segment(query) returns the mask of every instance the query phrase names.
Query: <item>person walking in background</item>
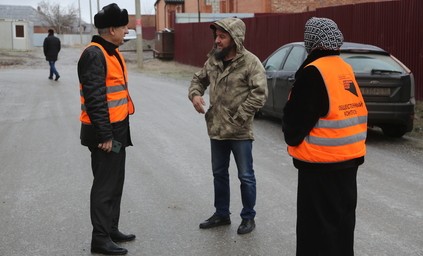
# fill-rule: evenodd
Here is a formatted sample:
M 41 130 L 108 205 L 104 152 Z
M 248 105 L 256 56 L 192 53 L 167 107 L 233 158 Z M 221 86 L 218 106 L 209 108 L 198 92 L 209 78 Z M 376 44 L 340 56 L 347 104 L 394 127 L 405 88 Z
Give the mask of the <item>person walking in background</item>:
M 297 256 L 323 255 L 328 256 L 351 256 L 355 254 L 353 249 L 357 199 L 357 185 L 356 178 L 358 167 L 363 163 L 366 150 L 365 142 L 367 134 L 367 109 L 354 75 L 352 68 L 340 56 L 340 48 L 343 43 L 343 36 L 336 23 L 330 19 L 313 17 L 305 23 L 304 42 L 308 56 L 295 75 L 296 80 L 292 89 L 289 99 L 283 111 L 283 130 L 289 153 L 293 158 L 293 164 L 298 170 L 297 215 Z
M 230 202 L 229 169 L 230 155 L 232 151 L 238 170 L 238 177 L 241 183 L 241 193 L 243 208 L 240 214 L 242 221 L 237 231 L 238 235 L 249 233 L 255 228 L 256 181 L 253 166 L 252 149 L 253 135 L 252 126 L 255 113 L 263 106 L 267 98 L 267 82 L 264 68 L 260 60 L 243 46 L 246 28 L 242 20 L 235 18 L 225 18 L 210 25 L 215 39 L 213 48 L 203 68 L 193 76 L 189 89 L 188 96 L 197 112 L 205 115 L 211 146 L 211 161 L 214 180 L 214 205 L 217 211 L 208 219 L 198 226 L 202 229 L 206 229 L 230 224 Z M 209 86 L 210 104 L 206 114 L 204 108 L 205 102 L 202 97 Z
M 78 75 L 80 83 L 81 107 L 80 119 L 81 123 L 81 144 L 88 147 L 91 153 L 91 165 L 94 178 L 91 191 L 90 200 L 91 223 L 93 227 L 91 245 L 91 252 L 112 255 L 122 255 L 128 253 L 127 249 L 120 247 L 115 243 L 135 240 L 135 234 L 123 234 L 119 229 L 120 208 L 125 176 L 125 165 L 126 153 L 125 148 L 132 145 L 129 126 L 129 115 L 134 114 L 134 106 L 129 94 L 127 79 L 127 70 L 124 58 L 118 50 L 118 46 L 122 45 L 124 36 L 128 33 L 128 14 L 126 9 L 120 9 L 118 5 L 113 3 L 102 8 L 94 17 L 95 26 L 98 30 L 98 35 L 93 36 L 92 41 L 83 52 L 78 63 Z
M 49 77 L 48 77 L 51 81 L 53 78 L 53 73 L 55 76 L 55 81 L 59 81 L 57 80 L 61 77 L 60 76 L 55 66 L 55 64 L 58 59 L 58 55 L 61 49 L 61 42 L 59 38 L 55 36 L 54 35 L 54 30 L 49 28 L 48 32 L 48 36 L 44 39 L 43 46 L 44 56 L 45 54 L 46 59 L 49 63 L 50 69 Z

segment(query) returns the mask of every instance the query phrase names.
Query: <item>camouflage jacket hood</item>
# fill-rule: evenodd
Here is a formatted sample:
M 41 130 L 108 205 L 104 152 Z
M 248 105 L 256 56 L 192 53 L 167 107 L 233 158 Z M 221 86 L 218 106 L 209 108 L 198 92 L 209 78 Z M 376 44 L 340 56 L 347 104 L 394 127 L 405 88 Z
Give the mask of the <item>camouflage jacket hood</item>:
M 237 140 L 254 139 L 252 128 L 255 113 L 263 106 L 267 98 L 267 82 L 264 69 L 260 60 L 243 46 L 245 35 L 245 25 L 242 20 L 235 18 L 228 18 L 215 22 L 210 26 L 218 25 L 227 31 L 233 39 L 236 45 L 236 55 L 229 64 L 225 68 L 222 61 L 215 58 L 213 54 L 215 46 L 208 56 L 208 59 L 201 70 L 195 74 L 191 82 L 188 95 L 190 99 L 197 95 L 203 96 L 208 87 L 210 104 L 205 116 L 207 124 L 208 134 L 211 139 L 224 140 Z
M 245 34 L 246 28 L 245 23 L 241 20 L 237 18 L 227 18 L 215 22 L 210 25 L 210 29 L 211 27 L 214 31 L 215 30 L 216 25 L 222 28 L 230 34 L 236 45 L 237 53 L 241 53 L 244 49 L 244 45 L 243 45 L 245 38 Z M 216 47 L 216 45 L 215 44 L 209 56 L 211 56 L 214 51 L 215 51 Z

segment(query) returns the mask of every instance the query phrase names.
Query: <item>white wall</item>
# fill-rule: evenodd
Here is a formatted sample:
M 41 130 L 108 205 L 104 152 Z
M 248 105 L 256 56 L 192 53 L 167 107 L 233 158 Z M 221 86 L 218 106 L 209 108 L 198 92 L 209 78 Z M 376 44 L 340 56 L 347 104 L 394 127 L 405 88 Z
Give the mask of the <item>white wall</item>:
M 93 35 L 87 34 L 80 35 L 78 34 L 64 34 L 57 35 L 56 33 L 56 35 L 61 41 L 62 46 L 69 46 L 86 45 L 90 43 L 92 36 Z M 34 47 L 38 47 L 43 46 L 44 39 L 48 36 L 45 33 L 41 34 L 37 33 L 38 34 L 33 34 L 33 45 Z
M 254 17 L 254 13 L 201 13 L 200 16 L 200 22 L 212 22 L 225 18 L 232 17 L 245 18 L 249 18 Z M 198 22 L 198 13 L 176 13 L 176 23 L 194 23 Z
M 13 50 L 24 50 L 24 51 L 32 49 L 32 39 L 31 35 L 33 31 L 33 23 L 25 21 L 5 20 L 0 20 L 0 49 Z M 24 26 L 24 33 L 23 37 L 16 37 L 16 26 Z

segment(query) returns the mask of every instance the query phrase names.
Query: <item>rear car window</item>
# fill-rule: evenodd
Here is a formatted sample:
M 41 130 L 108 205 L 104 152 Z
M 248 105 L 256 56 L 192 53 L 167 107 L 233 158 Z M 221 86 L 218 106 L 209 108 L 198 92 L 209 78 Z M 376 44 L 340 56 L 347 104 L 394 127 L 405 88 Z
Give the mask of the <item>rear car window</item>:
M 341 57 L 348 63 L 352 66 L 354 72 L 359 73 L 370 73 L 375 70 L 382 70 L 388 72 L 393 72 L 406 73 L 402 66 L 389 56 L 376 54 L 362 53 L 341 53 Z

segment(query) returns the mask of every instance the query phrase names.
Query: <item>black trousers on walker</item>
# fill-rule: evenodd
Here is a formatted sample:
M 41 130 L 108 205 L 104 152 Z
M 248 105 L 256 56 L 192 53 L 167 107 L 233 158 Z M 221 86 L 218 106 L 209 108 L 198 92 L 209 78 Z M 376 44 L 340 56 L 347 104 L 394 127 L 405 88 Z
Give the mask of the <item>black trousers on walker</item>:
M 110 239 L 110 232 L 118 230 L 121 200 L 125 175 L 125 164 L 126 152 L 123 146 L 118 154 L 113 152 L 108 153 L 96 148 L 91 148 L 90 146 L 92 171 L 94 176 L 90 198 L 90 212 L 93 229 L 92 236 L 92 241 L 99 243 L 106 241 Z
M 357 189 L 356 178 L 358 167 L 337 170 L 299 170 L 298 181 L 297 210 L 297 256 L 354 256 L 354 233 L 356 217 L 355 213 L 357 202 Z

